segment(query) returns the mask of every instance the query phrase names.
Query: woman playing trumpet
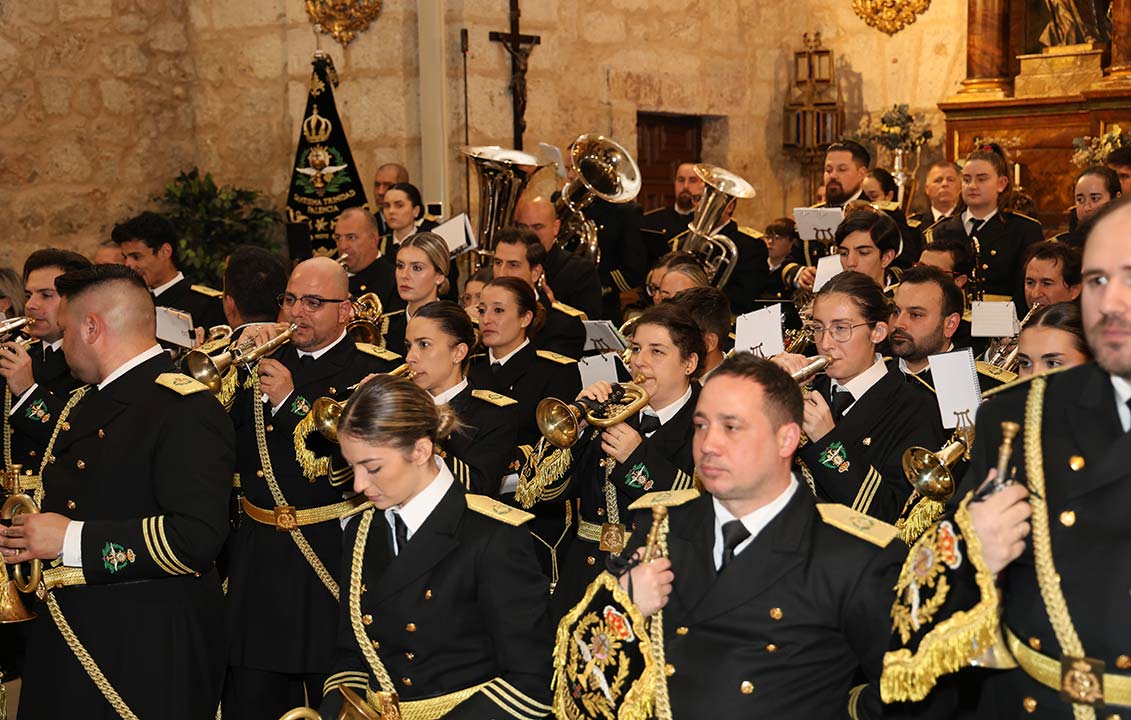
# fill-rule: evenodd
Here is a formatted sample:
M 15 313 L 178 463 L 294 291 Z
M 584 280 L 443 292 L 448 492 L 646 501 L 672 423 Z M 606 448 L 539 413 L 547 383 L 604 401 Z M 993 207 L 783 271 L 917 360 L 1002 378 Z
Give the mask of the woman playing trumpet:
M 413 380 L 417 386 L 427 390 L 437 405 L 449 405 L 460 419 L 460 426 L 442 443 L 449 465 L 459 482 L 469 492 L 498 496 L 500 489 L 500 482 L 517 446 L 517 425 L 512 411 L 516 403 L 513 399 L 487 389 L 477 389 L 467 379 L 471 350 L 475 343 L 475 330 L 467 313 L 456 304 L 448 301 L 436 301 L 423 306 L 410 319 L 406 334 L 406 362 L 414 374 Z
M 824 377 L 819 379 L 805 397 L 803 429 L 809 441 L 798 450 L 797 457 L 812 480 L 817 497 L 851 506 L 856 510 L 890 522 L 897 518 L 912 490 L 901 469 L 902 452 L 912 446 L 939 447 L 944 438 L 937 428 L 938 407 L 908 385 L 898 369 L 888 370 L 875 349 L 887 338 L 890 309 L 882 291 L 874 281 L 859 273 L 848 271 L 836 275 L 817 293 L 812 310 L 813 341 L 818 352 L 831 358 Z M 801 355 L 782 354 L 773 360 L 791 373 L 810 361 Z
M 604 429 L 585 428 L 572 451 L 575 461 L 568 480 L 567 494 L 580 500 L 577 541 L 568 548 L 552 603 L 558 616 L 580 599 L 586 587 L 605 568 L 609 553 L 619 554 L 631 527 L 627 527 L 629 503 L 649 492 L 693 487 L 692 419 L 700 386 L 692 380 L 700 373 L 700 361 L 706 353 L 702 334 L 687 310 L 674 304 L 663 303 L 646 310 L 638 319 L 632 340 L 630 370 L 648 396 L 648 405 L 622 422 Z M 577 397 L 604 403 L 614 388 L 604 381 L 585 388 Z
M 408 380 L 379 375 L 365 382 L 346 404 L 339 428 L 342 452 L 354 471 L 354 486 L 372 505 L 348 522 L 344 544 L 341 607 L 333 669 L 324 687 L 323 717 L 336 717 L 342 694 L 333 691 L 342 685 L 370 698 L 371 703 L 386 712 L 394 691 L 399 697 L 404 717 L 454 718 L 544 717 L 548 714 L 551 632 L 546 613 L 546 584 L 537 567 L 527 534 L 520 526 L 527 515 L 482 496 L 468 496 L 435 450 L 458 422 L 449 406 L 436 406 L 434 398 Z

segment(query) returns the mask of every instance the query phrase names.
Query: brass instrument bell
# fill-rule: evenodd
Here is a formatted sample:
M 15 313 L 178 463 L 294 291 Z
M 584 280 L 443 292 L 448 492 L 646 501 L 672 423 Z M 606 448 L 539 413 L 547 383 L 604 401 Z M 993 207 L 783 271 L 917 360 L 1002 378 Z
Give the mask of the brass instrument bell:
M 919 446 L 908 448 L 902 455 L 902 468 L 908 480 L 920 495 L 939 502 L 945 502 L 955 494 L 956 484 L 952 471 L 955 464 L 969 453 L 968 441 L 956 433 L 952 440 L 936 453 Z
M 696 164 L 693 169 L 704 183 L 705 187 L 699 204 L 696 208 L 687 232 L 680 237 L 679 249 L 696 256 L 706 271 L 711 285 L 719 289 L 724 288 L 737 265 L 738 251 L 734 241 L 719 232 L 724 226 L 723 216 L 730 203 L 737 198 L 754 198 L 756 190 L 745 179 L 725 169 L 705 164 Z
M 316 428 L 321 435 L 332 442 L 338 443 L 337 430 L 342 412 L 347 401 L 341 401 L 324 396 L 315 400 L 311 407 L 311 412 Z M 411 380 L 415 375 L 406 362 L 388 373 L 389 375 Z M 359 387 L 361 383 L 346 388 L 346 392 L 351 394 Z
M 270 340 L 257 347 L 250 340 L 243 342 L 231 349 L 216 355 L 210 355 L 198 349 L 190 352 L 185 358 L 185 367 L 193 378 L 205 385 L 216 395 L 222 391 L 224 374 L 233 366 L 248 366 L 290 341 L 297 326 L 292 323 L 289 328 Z
M 579 440 L 582 430 L 581 419 L 593 426 L 603 428 L 621 423 L 640 411 L 651 400 L 648 394 L 641 386 L 644 377 L 636 376 L 633 383 L 620 383 L 613 385 L 613 392 L 603 404 L 587 398 L 580 398 L 571 402 L 549 397 L 540 401 L 536 409 L 536 421 L 542 435 L 555 447 L 562 449 L 570 448 Z M 609 407 L 616 404 L 627 404 L 621 411 L 613 415 L 604 415 Z
M 18 565 L 13 566 L 11 582 L 19 592 L 30 594 L 36 591 L 42 580 L 42 561 L 38 559 L 33 559 L 28 562 L 29 569 L 26 575 L 22 566 Z M 29 496 L 23 493 L 11 495 L 0 508 L 0 520 L 10 520 L 21 514 L 36 514 L 40 511 L 35 501 Z
M 352 302 L 353 312 L 353 317 L 346 326 L 346 330 L 355 341 L 379 346 L 383 346 L 383 336 L 381 332 L 381 327 L 383 315 L 383 303 L 376 293 L 369 292 L 362 295 Z
M 564 185 L 556 205 L 556 214 L 561 223 L 558 239 L 564 248 L 595 263 L 599 262 L 600 255 L 596 224 L 584 216 L 583 211 L 596 196 L 616 205 L 634 200 L 641 188 L 641 176 L 637 165 L 626 149 L 611 139 L 597 134 L 582 134 L 569 147 L 571 162 L 577 177 Z
M 353 690 L 344 686 L 338 686 L 344 697 L 342 708 L 337 716 L 337 720 L 395 720 L 395 716 L 385 717 L 371 707 Z M 281 716 L 280 720 L 322 720 L 322 715 L 315 710 L 307 707 L 298 707 Z

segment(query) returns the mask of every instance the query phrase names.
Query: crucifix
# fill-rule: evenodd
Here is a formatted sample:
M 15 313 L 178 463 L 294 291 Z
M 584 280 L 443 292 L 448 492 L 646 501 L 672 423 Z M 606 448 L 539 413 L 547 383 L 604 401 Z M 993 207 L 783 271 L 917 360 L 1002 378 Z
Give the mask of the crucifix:
M 520 0 L 510 0 L 510 32 L 490 32 L 489 37 L 490 41 L 501 43 L 511 57 L 511 78 L 509 84 L 512 93 L 514 149 L 523 150 L 523 136 L 526 126 L 525 116 L 526 102 L 526 74 L 529 57 L 535 45 L 540 44 L 540 36 L 520 34 Z

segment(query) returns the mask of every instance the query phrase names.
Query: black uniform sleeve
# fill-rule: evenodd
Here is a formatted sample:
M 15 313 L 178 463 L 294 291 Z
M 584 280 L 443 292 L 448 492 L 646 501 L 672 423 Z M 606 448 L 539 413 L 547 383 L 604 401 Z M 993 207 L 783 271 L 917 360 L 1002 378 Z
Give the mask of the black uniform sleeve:
M 677 460 L 673 461 L 666 453 L 670 448 L 665 447 L 653 437 L 645 439 L 630 455 L 624 463 L 616 463 L 609 477 L 610 482 L 619 490 L 634 500 L 647 493 L 669 490 L 689 489 L 694 485 L 692 480 L 694 465 L 689 442 L 677 455 Z
M 81 537 L 83 572 L 88 585 L 132 581 L 208 571 L 218 556 L 228 531 L 228 501 L 235 464 L 235 441 L 231 424 L 219 403 L 209 393 L 201 392 L 186 397 L 174 407 L 171 403 L 160 428 L 155 428 L 161 439 L 151 460 L 153 494 L 162 512 L 155 516 L 114 520 L 92 520 L 84 522 Z
M 9 424 L 13 430 L 29 438 L 37 445 L 45 447 L 49 441 L 55 425 L 55 420 L 69 399 L 68 394 L 53 392 L 40 383 L 27 391 L 29 395 L 9 417 Z M 19 398 L 13 398 L 13 405 L 19 402 Z
M 756 300 L 762 296 L 769 284 L 768 249 L 763 241 L 743 234 L 739 248 L 737 265 L 725 288 L 725 292 L 730 301 L 732 313 L 737 315 L 746 313 L 757 309 Z
M 500 482 L 514 456 L 517 443 L 517 422 L 516 413 L 500 407 L 497 411 L 484 412 L 471 419 L 477 424 L 467 448 L 452 458 L 453 473 L 469 493 L 482 494 L 497 498 L 500 488 Z

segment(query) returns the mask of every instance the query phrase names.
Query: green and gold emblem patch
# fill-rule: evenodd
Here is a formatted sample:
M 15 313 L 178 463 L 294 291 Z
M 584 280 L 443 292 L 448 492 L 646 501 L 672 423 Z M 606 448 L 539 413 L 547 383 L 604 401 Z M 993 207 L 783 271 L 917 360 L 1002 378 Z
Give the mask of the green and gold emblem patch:
M 111 573 L 115 573 L 120 570 L 133 563 L 136 559 L 136 555 L 132 549 L 126 549 L 122 546 L 117 544 L 107 542 L 102 550 L 102 557 L 105 569 Z

